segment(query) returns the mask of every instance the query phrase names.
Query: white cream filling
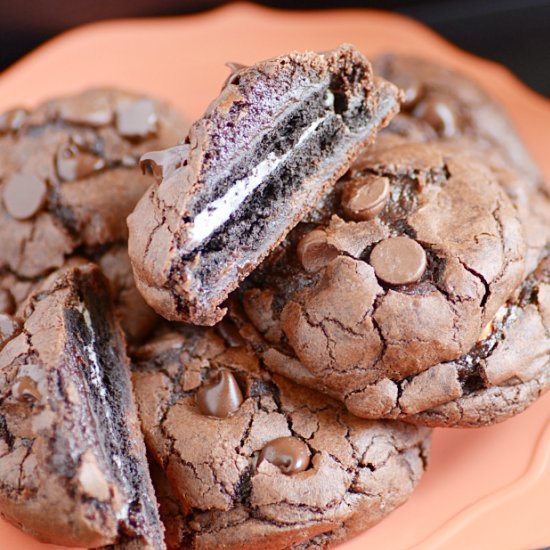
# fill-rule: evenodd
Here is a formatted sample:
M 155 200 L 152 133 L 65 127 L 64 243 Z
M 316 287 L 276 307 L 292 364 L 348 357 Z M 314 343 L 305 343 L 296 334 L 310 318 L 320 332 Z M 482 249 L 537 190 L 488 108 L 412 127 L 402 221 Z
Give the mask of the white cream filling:
M 99 358 L 94 347 L 96 340 L 96 336 L 93 327 L 90 314 L 83 303 L 77 309 L 82 315 L 91 336 L 91 342 L 83 347 L 90 362 L 89 380 L 99 391 L 100 398 L 102 403 L 104 413 L 109 420 L 112 418 L 110 408 L 107 399 L 107 393 L 103 383 L 102 384 L 101 369 Z M 113 454 L 111 457 L 118 468 L 122 477 L 128 482 L 122 464 L 121 457 L 117 454 Z M 117 513 L 117 520 L 126 519 L 128 512 L 128 506 L 124 505 Z
M 277 167 L 286 161 L 294 149 L 294 148 L 279 156 L 271 153 L 252 170 L 249 176 L 236 181 L 232 187 L 221 197 L 211 203 L 194 218 L 193 224 L 190 228 L 184 252 L 191 252 L 215 231 L 226 222 L 251 193 L 261 184 L 264 178 L 274 172 Z M 295 146 L 297 148 L 309 139 L 328 115 L 318 118 L 305 129 Z M 328 89 L 322 102 L 328 109 L 334 105 L 334 96 Z

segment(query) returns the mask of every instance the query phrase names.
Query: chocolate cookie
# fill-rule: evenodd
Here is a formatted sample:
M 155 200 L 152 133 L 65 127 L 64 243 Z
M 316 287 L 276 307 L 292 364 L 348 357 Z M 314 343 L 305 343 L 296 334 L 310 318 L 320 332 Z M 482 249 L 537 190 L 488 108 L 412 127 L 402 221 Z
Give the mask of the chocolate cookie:
M 240 281 L 244 279 L 346 170 L 359 152 L 391 118 L 398 109 L 398 91 L 394 86 L 373 77 L 370 64 L 353 46 L 344 45 L 327 53 L 295 52 L 239 69 L 229 78 L 220 95 L 210 106 L 203 118 L 193 124 L 185 143 L 167 151 L 152 153 L 143 157 L 142 164 L 156 175 L 158 183 L 142 199 L 128 220 L 130 231 L 129 249 L 138 287 L 150 305 L 167 319 L 211 325 L 220 320 L 226 310 L 219 307 Z
M 402 107 L 402 112 L 397 115 L 380 137 L 379 144 L 385 140 L 391 142 L 391 135 L 404 137 L 409 141 L 435 141 L 461 153 L 469 150 L 475 155 L 483 154 L 483 162 L 492 164 L 501 184 L 514 203 L 524 227 L 527 248 L 526 267 L 527 274 L 535 269 L 541 259 L 541 254 L 550 239 L 550 189 L 504 110 L 481 89 L 477 83 L 465 76 L 433 61 L 391 54 L 376 59 L 375 66 L 382 75 L 402 87 L 406 99 Z
M 73 255 L 64 263 L 62 267 L 47 277 L 41 277 L 34 279 L 24 279 L 7 270 L 0 273 L 0 313 L 14 314 L 21 316 L 25 310 L 27 300 L 31 294 L 43 285 L 48 278 L 57 278 L 61 270 L 88 264 L 92 258 L 102 269 L 109 282 L 117 316 L 129 344 L 141 343 L 157 325 L 160 318 L 146 303 L 134 284 L 133 273 L 125 244 L 115 244 L 99 252 L 88 254 L 88 258 L 80 255 Z
M 176 142 L 186 126 L 172 109 L 161 102 L 142 96 L 117 90 L 97 89 L 73 96 L 46 102 L 32 111 L 16 109 L 0 116 L 0 242 L 0 269 L 7 268 L 22 277 L 31 278 L 42 276 L 65 262 L 66 257 L 80 247 L 92 248 L 127 239 L 126 217 L 150 184 L 148 178 L 140 174 L 137 164 L 141 155 L 152 148 L 167 146 Z
M 492 322 L 487 326 L 476 345 L 466 354 L 455 361 L 435 366 L 416 376 L 401 382 L 395 387 L 398 397 L 391 406 L 387 398 L 393 392 L 387 390 L 392 387 L 387 383 L 385 392 L 379 392 L 377 388 L 372 389 L 373 398 L 377 393 L 379 402 L 388 402 L 386 417 L 404 418 L 409 421 L 430 426 L 480 426 L 502 421 L 524 410 L 550 387 L 550 249 L 547 256 L 521 286 L 518 297 L 501 307 Z
M 6 314 L 0 315 L 0 506 L 0 514 L 9 521 L 42 541 L 61 545 L 94 547 L 113 544 L 137 548 L 163 549 L 163 532 L 151 483 L 133 397 L 123 335 L 114 316 L 106 281 L 97 267 L 89 265 L 66 270 L 45 281 L 41 289 L 27 301 L 24 321 Z
M 171 490 L 160 480 L 160 496 L 171 547 L 208 549 L 313 548 L 327 547 L 346 539 L 373 525 L 407 499 L 419 480 L 425 467 L 429 448 L 429 430 L 395 422 L 361 420 L 346 412 L 341 405 L 322 395 L 266 371 L 255 355 L 244 347 L 231 347 L 210 329 L 186 328 L 155 339 L 141 349 L 134 373 L 135 390 L 147 446 L 166 474 Z
M 540 182 L 544 178 L 519 136 L 513 124 L 501 106 L 491 99 L 476 82 L 458 72 L 431 60 L 404 55 L 386 54 L 376 59 L 374 65 L 379 74 L 397 85 L 403 90 L 405 97 L 401 112 L 392 124 L 391 131 L 399 133 L 413 139 L 454 139 L 465 136 L 469 141 L 475 141 L 477 149 L 492 155 L 499 154 L 505 165 L 513 168 L 529 182 Z
M 412 377 L 439 363 L 457 359 L 472 348 L 480 334 L 521 283 L 525 270 L 523 233 L 514 208 L 491 168 L 466 154 L 450 153 L 436 144 L 397 142 L 365 152 L 338 186 L 338 191 L 317 215 L 315 222 L 298 226 L 285 241 L 244 284 L 241 291 L 245 314 L 261 337 L 257 342 L 267 366 L 273 371 L 342 400 L 352 413 L 372 419 L 386 414 L 386 404 L 372 398 L 372 387 L 391 385 L 396 394 L 398 382 Z

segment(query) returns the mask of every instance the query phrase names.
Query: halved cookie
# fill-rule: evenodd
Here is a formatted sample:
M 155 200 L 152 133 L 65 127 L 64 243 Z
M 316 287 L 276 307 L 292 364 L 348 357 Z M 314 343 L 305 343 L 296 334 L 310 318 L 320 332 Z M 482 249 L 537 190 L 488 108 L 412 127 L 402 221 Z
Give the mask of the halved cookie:
M 184 144 L 163 152 L 143 156 L 143 165 L 151 170 L 159 180 L 142 199 L 128 220 L 130 231 L 129 249 L 138 287 L 153 309 L 168 319 L 211 325 L 220 320 L 226 310 L 219 307 L 230 293 L 284 237 L 345 171 L 362 148 L 373 140 L 378 130 L 387 124 L 398 109 L 399 93 L 393 85 L 373 77 L 369 62 L 352 46 L 345 45 L 325 53 L 295 52 L 237 70 L 201 119 L 194 123 Z
M 114 544 L 137 548 L 160 549 L 164 547 L 163 532 L 151 483 L 131 386 L 123 334 L 114 316 L 106 280 L 97 267 L 90 265 L 65 270 L 50 278 L 27 302 L 24 321 L 3 313 L 0 317 L 0 335 L 12 323 L 11 335 L 0 342 L 0 514 L 10 522 L 42 541 L 61 545 L 94 547 Z

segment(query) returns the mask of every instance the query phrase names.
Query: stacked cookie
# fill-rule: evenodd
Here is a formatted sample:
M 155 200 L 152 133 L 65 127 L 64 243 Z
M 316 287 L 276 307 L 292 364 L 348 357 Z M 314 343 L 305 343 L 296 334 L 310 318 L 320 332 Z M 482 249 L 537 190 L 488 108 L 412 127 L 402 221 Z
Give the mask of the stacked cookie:
M 550 190 L 503 112 L 472 81 L 430 62 L 393 56 L 378 58 L 374 67 L 352 46 L 344 45 L 328 53 L 295 52 L 248 67 L 231 65 L 232 73 L 202 118 L 189 127 L 162 102 L 126 92 L 101 89 L 47 103 L 30 112 L 18 108 L 0 117 L 0 386 L 0 514 L 43 541 L 66 545 L 147 548 L 328 548 L 374 525 L 411 495 L 427 465 L 432 426 L 484 426 L 521 412 L 550 386 Z

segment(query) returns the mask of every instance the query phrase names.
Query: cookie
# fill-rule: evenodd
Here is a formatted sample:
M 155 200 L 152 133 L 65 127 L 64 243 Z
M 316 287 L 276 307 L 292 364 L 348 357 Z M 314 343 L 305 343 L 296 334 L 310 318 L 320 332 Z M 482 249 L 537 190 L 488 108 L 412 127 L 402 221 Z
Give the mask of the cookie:
M 138 163 L 140 156 L 152 148 L 167 146 L 176 142 L 187 126 L 169 106 L 150 98 L 128 92 L 106 89 L 95 89 L 76 95 L 47 102 L 30 111 L 15 109 L 0 116 L 0 240 L 3 244 L 0 250 L 0 269 L 7 268 L 21 277 L 30 278 L 40 277 L 63 265 L 67 257 L 79 248 L 94 248 L 127 239 L 126 217 L 150 184 L 150 180 L 139 172 Z
M 26 302 L 32 293 L 44 285 L 48 278 L 57 278 L 60 271 L 87 264 L 93 259 L 102 269 L 103 273 L 109 281 L 116 314 L 130 345 L 142 342 L 153 330 L 161 319 L 146 303 L 134 284 L 133 273 L 125 244 L 119 243 L 111 246 L 97 253 L 88 254 L 88 258 L 81 255 L 73 255 L 64 263 L 62 267 L 47 277 L 41 277 L 34 279 L 26 279 L 6 270 L 0 273 L 0 313 L 14 314 L 23 317 L 26 306 Z
M 455 361 L 434 366 L 426 371 L 399 384 L 397 390 L 399 397 L 387 417 L 402 418 L 412 422 L 433 426 L 477 427 L 502 421 L 523 411 L 546 391 L 550 388 L 550 250 L 546 249 L 547 256 L 523 283 L 516 298 L 500 308 L 495 318 L 486 328 L 481 338 L 469 352 Z
M 141 348 L 134 370 L 134 383 L 146 445 L 168 479 L 158 482 L 161 507 L 167 526 L 169 547 L 210 549 L 317 548 L 331 546 L 373 525 L 406 500 L 418 482 L 425 468 L 429 447 L 429 430 L 397 422 L 371 421 L 354 417 L 335 401 L 265 370 L 256 355 L 243 346 L 232 347 L 210 329 L 188 327 L 159 337 Z
M 274 372 L 320 390 L 344 402 L 351 412 L 368 419 L 386 415 L 390 401 L 398 397 L 396 384 L 440 363 L 455 360 L 472 348 L 488 324 L 521 283 L 525 272 L 523 231 L 513 205 L 502 189 L 492 168 L 467 154 L 450 153 L 435 143 L 392 142 L 364 153 L 312 223 L 299 225 L 286 240 L 242 286 L 239 296 L 248 320 L 261 338 L 256 339 L 266 365 Z M 372 386 L 388 392 L 385 402 L 372 397 Z
M 453 70 L 430 60 L 392 54 L 386 54 L 375 60 L 375 66 L 381 75 L 393 81 L 403 89 L 405 100 L 401 111 L 392 121 L 378 141 L 380 145 L 385 140 L 391 142 L 391 136 L 397 136 L 413 142 L 426 141 L 435 141 L 461 153 L 467 150 L 478 156 L 482 154 L 482 162 L 491 163 L 503 187 L 516 207 L 524 227 L 527 249 L 526 272 L 529 273 L 535 269 L 541 259 L 541 255 L 550 239 L 550 189 L 503 108 L 485 93 L 476 82 Z
M 114 544 L 126 547 L 163 549 L 163 532 L 150 479 L 132 391 L 124 339 L 114 316 L 106 281 L 97 266 L 87 265 L 63 271 L 45 281 L 41 289 L 28 300 L 24 320 L 3 313 L 0 317 L 0 515 L 41 541 L 66 546 L 95 547 Z
M 503 164 L 514 169 L 529 182 L 537 183 L 544 179 L 540 171 L 518 134 L 513 124 L 502 107 L 497 103 L 475 82 L 459 72 L 431 60 L 396 54 L 385 54 L 375 60 L 374 65 L 379 74 L 397 85 L 403 90 L 405 98 L 401 111 L 392 124 L 392 131 L 416 140 L 420 138 L 432 140 L 436 137 L 440 139 L 453 139 L 464 137 L 476 143 L 476 148 L 488 154 L 499 157 Z
M 353 46 L 343 45 L 327 53 L 295 52 L 239 69 L 229 78 L 220 95 L 210 106 L 203 118 L 194 123 L 184 143 L 166 151 L 145 155 L 141 163 L 154 174 L 158 182 L 140 201 L 128 221 L 130 231 L 129 248 L 138 288 L 152 307 L 167 319 L 212 325 L 221 319 L 225 311 L 220 305 L 234 288 L 246 277 L 345 171 L 358 153 L 397 111 L 399 94 L 394 86 L 373 77 L 369 62 Z

